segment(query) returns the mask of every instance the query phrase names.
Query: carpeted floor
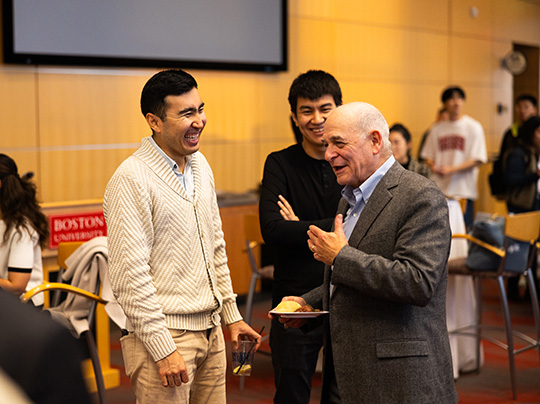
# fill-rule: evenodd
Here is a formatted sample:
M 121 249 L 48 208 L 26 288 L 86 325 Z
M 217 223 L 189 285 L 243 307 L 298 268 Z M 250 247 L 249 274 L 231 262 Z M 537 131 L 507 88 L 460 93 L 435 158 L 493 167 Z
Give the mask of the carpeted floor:
M 506 351 L 490 343 L 484 342 L 485 362 L 479 373 L 462 374 L 456 382 L 456 387 L 462 404 L 476 404 L 480 403 L 507 404 L 511 403 L 524 404 L 540 404 L 540 356 L 538 350 L 531 350 L 516 357 L 516 367 L 518 383 L 518 400 L 513 401 L 511 391 L 507 356 Z M 266 341 L 255 357 L 252 375 L 244 378 L 244 388 L 240 389 L 240 377 L 233 376 L 229 366 L 227 377 L 227 402 L 239 404 L 271 404 L 274 391 L 271 357 L 261 351 L 270 352 Z M 120 332 L 111 324 L 112 365 L 121 369 L 122 378 L 120 387 L 107 391 L 108 404 L 135 404 L 135 398 L 129 384 L 129 380 L 123 372 L 123 364 L 118 340 Z M 491 324 L 502 324 L 496 289 L 486 281 L 483 294 L 484 310 L 484 321 Z M 533 336 L 533 325 L 532 310 L 529 303 L 519 302 L 511 305 L 514 326 L 523 332 Z M 256 299 L 253 313 L 253 326 L 257 331 L 264 325 L 267 334 L 271 322 L 266 318 L 266 313 L 270 308 L 270 294 L 264 290 Z M 316 374 L 310 403 L 319 403 L 321 386 L 320 374 Z M 488 331 L 494 335 L 500 335 L 495 331 Z M 230 345 L 228 351 L 230 357 Z

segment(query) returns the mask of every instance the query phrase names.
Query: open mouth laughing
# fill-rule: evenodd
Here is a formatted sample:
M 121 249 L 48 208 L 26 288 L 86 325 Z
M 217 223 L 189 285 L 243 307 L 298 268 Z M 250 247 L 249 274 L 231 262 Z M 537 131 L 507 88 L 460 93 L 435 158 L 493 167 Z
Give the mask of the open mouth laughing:
M 200 137 L 200 132 L 196 131 L 198 132 L 190 133 L 186 133 L 184 137 L 188 144 L 193 145 L 193 146 L 198 144 Z

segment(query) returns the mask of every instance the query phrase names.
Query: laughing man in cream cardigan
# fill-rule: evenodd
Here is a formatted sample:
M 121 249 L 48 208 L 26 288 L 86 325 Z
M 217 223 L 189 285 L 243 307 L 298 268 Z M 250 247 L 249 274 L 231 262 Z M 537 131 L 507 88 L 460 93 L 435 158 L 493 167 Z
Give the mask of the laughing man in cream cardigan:
M 233 347 L 237 346 L 240 337 L 255 340 L 260 344 L 260 336 L 243 321 L 236 304 L 236 296 L 233 292 L 215 191 L 213 174 L 204 156 L 198 151 L 201 133 L 206 123 L 204 108 L 195 79 L 183 70 L 167 70 L 156 74 L 146 83 L 141 96 L 141 110 L 154 135 L 143 139 L 141 147 L 119 166 L 107 186 L 104 201 L 104 211 L 108 228 L 109 263 L 112 288 L 129 321 L 121 341 L 125 367 L 139 403 L 225 403 L 226 361 L 225 346 L 221 323 L 222 319 L 229 328 Z

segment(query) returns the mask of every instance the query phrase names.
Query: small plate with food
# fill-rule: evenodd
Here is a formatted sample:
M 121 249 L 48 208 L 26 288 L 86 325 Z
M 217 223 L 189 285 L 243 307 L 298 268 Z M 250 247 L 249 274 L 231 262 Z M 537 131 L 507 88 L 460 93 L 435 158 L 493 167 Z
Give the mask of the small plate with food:
M 294 301 L 283 301 L 277 306 L 268 313 L 285 318 L 313 318 L 330 313 L 327 311 L 322 311 L 315 309 L 308 305 L 302 306 L 298 303 Z

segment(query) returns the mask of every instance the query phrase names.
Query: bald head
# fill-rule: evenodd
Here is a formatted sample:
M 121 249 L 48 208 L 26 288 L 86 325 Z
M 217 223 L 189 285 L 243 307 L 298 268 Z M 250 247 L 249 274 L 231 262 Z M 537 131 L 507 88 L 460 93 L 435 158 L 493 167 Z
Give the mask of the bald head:
M 362 135 L 367 136 L 368 133 L 374 130 L 378 131 L 382 137 L 388 139 L 389 129 L 387 122 L 379 110 L 372 105 L 364 102 L 353 102 L 341 106 L 334 111 L 332 113 L 328 119 L 327 124 L 334 125 L 343 129 L 350 129 Z M 388 143 L 389 148 L 390 148 L 390 144 Z
M 373 106 L 367 103 L 355 102 L 341 106 L 333 111 L 327 119 L 323 141 L 328 146 L 324 157 L 331 165 L 334 170 L 339 184 L 357 187 L 373 174 L 392 154 L 391 147 L 388 137 L 389 133 L 388 124 L 380 112 Z

